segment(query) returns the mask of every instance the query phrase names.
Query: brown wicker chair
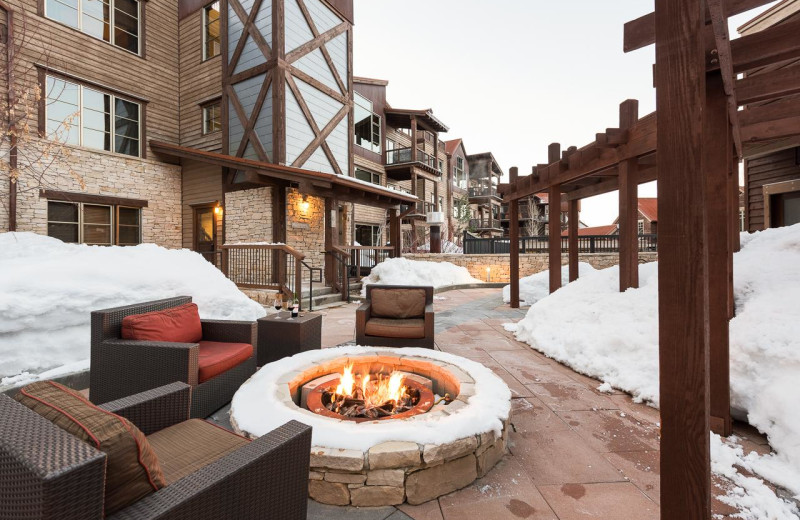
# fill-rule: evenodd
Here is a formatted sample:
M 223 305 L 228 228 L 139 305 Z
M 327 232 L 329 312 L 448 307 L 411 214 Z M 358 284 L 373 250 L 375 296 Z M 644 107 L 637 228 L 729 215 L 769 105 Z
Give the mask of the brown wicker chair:
M 366 301 L 356 310 L 356 340 L 358 345 L 376 346 L 434 348 L 434 330 L 433 287 L 378 285 L 366 286 Z
M 191 417 L 207 417 L 228 403 L 237 389 L 256 371 L 257 353 L 257 330 L 255 322 L 202 320 L 203 340 L 249 344 L 253 346 L 253 355 L 245 361 L 225 372 L 202 383 L 198 383 L 198 362 L 199 346 L 195 343 L 175 343 L 129 340 L 121 338 L 121 324 L 125 316 L 167 309 L 191 302 L 191 297 L 184 296 L 91 312 L 90 398 L 96 405 L 178 381 L 192 385 Z
M 269 519 L 305 520 L 307 512 L 307 488 L 311 442 L 311 427 L 292 421 L 265 435 L 240 447 L 138 501 L 108 518 L 116 520 L 129 519 Z M 0 519 L 90 520 L 103 518 L 106 455 L 63 430 L 28 408 L 5 395 L 0 394 L 0 484 Z M 187 423 L 190 400 L 190 387 L 182 382 L 169 385 L 105 404 L 100 407 L 127 418 L 147 435 Z

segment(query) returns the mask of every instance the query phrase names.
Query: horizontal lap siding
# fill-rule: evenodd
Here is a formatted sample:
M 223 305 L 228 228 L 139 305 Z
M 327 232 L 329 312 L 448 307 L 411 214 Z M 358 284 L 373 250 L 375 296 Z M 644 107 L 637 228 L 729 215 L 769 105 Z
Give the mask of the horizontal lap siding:
M 222 192 L 221 167 L 184 159 L 182 167 L 183 174 L 182 189 L 183 194 L 182 213 L 183 222 L 182 231 L 182 238 L 183 248 L 193 248 L 193 210 L 192 205 L 208 202 L 218 201 L 222 202 L 223 197 Z M 218 219 L 217 232 L 218 243 L 221 239 L 221 219 Z
M 202 109 L 199 103 L 221 95 L 221 57 L 219 56 L 203 61 L 203 12 L 202 8 L 181 21 L 180 32 L 180 131 L 181 145 L 209 151 L 221 151 L 222 131 L 204 135 L 202 131 L 203 125 Z
M 749 221 L 749 231 L 756 231 L 765 229 L 764 216 L 764 209 L 763 186 L 769 184 L 800 179 L 800 167 L 797 163 L 797 149 L 792 148 L 747 161 L 747 209 Z

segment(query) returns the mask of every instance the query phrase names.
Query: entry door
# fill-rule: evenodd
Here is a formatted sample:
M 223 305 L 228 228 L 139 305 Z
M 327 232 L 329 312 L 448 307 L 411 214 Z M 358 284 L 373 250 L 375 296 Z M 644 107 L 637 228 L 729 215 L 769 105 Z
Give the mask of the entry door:
M 800 192 L 797 191 L 774 195 L 770 203 L 770 207 L 771 218 L 770 227 L 775 227 L 790 226 L 794 224 L 800 223 Z
M 213 205 L 205 207 L 199 207 L 195 208 L 194 223 L 194 250 L 202 254 L 205 258 L 213 263 L 215 259 L 214 254 L 216 247 L 216 231 L 214 209 Z

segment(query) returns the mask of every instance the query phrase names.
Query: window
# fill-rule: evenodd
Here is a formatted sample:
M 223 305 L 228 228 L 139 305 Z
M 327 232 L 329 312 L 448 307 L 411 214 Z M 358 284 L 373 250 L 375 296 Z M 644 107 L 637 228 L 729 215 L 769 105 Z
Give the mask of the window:
M 456 161 L 454 169 L 454 184 L 458 187 L 466 190 L 468 187 L 468 182 L 464 166 L 464 157 L 456 157 Z
M 356 241 L 362 246 L 380 246 L 381 242 L 381 236 L 380 227 L 376 225 L 368 225 L 356 224 Z
M 203 133 L 206 134 L 218 131 L 221 131 L 222 127 L 221 122 L 221 103 L 218 101 L 213 103 L 203 106 L 202 110 L 203 114 Z
M 354 109 L 355 123 L 355 144 L 379 154 L 381 153 L 381 117 L 373 113 L 373 105 L 371 101 L 356 92 L 354 95 L 355 105 Z
M 55 201 L 48 201 L 48 235 L 69 243 L 81 243 L 93 245 L 135 245 L 141 243 L 141 209 L 129 207 L 98 204 Z
M 68 144 L 109 151 L 138 157 L 140 153 L 140 105 L 93 89 L 54 77 L 46 76 L 46 131 L 48 138 Z
M 639 219 L 637 225 L 637 231 L 639 235 L 643 235 L 644 233 L 644 220 Z
M 107 42 L 136 54 L 140 53 L 139 37 L 140 29 L 140 6 L 138 0 L 45 0 L 45 13 L 46 17 L 79 30 L 93 37 Z
M 440 196 L 439 199 L 439 206 L 438 210 L 440 211 L 444 211 L 444 198 Z
M 220 11 L 219 0 L 205 7 L 203 12 L 204 38 L 204 59 L 210 59 L 220 54 L 221 47 L 220 32 Z
M 357 168 L 355 172 L 355 178 L 362 181 L 368 182 L 379 185 L 381 184 L 381 179 L 380 174 L 375 173 L 365 170 Z
M 444 163 L 442 159 L 438 159 L 438 169 L 440 172 L 444 171 Z
M 387 138 L 386 141 L 386 150 L 389 151 L 393 150 L 397 148 L 397 146 L 396 142 L 391 139 Z
M 739 221 L 740 227 L 739 231 L 744 233 L 745 229 L 745 209 L 740 207 L 739 212 Z

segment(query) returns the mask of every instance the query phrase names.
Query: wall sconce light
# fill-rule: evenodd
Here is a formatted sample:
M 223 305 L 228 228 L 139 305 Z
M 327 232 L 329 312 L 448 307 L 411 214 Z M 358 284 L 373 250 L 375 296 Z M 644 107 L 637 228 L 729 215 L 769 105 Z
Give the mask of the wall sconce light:
M 491 268 L 489 267 L 486 268 L 487 278 L 487 282 L 490 282 L 491 280 L 490 276 L 491 270 Z
M 214 208 L 214 214 L 218 216 L 221 216 L 223 212 L 223 210 L 222 206 L 218 203 Z
M 300 203 L 300 208 L 303 213 L 307 212 L 309 208 L 308 196 L 304 194 L 302 197 L 302 201 Z

